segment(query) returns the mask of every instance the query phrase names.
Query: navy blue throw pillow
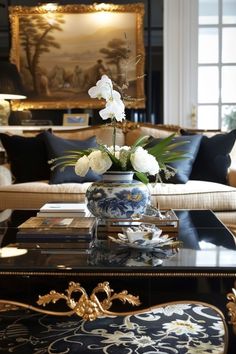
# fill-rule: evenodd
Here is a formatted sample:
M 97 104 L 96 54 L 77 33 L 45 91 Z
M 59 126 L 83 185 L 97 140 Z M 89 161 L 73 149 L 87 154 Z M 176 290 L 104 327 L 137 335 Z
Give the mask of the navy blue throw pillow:
M 185 158 L 174 162 L 168 163 L 168 165 L 176 169 L 176 174 L 169 179 L 165 179 L 164 173 L 161 173 L 161 178 L 163 182 L 168 183 L 181 184 L 185 184 L 189 179 L 195 159 L 197 155 L 201 141 L 202 136 L 200 135 L 180 136 L 173 137 L 173 142 L 186 142 L 183 145 L 176 147 L 175 151 L 183 151 L 185 154 Z M 154 139 L 145 147 L 150 147 L 154 145 L 162 139 Z
M 6 150 L 8 161 L 10 164 L 11 171 L 14 177 L 14 183 L 20 183 L 36 181 L 43 180 L 48 180 L 50 175 L 50 168 L 48 164 L 48 159 L 46 146 L 44 140 L 44 132 L 34 137 L 25 137 L 17 135 L 11 135 L 0 133 L 0 139 L 5 150 Z M 48 131 L 47 134 L 52 135 Z
M 48 152 L 48 156 L 49 160 L 58 157 L 62 156 L 67 154 L 67 151 L 77 150 L 81 150 L 89 148 L 97 147 L 96 137 L 94 136 L 85 140 L 69 140 L 44 132 L 44 137 Z M 74 170 L 74 166 L 69 166 L 62 170 L 60 166 L 51 171 L 50 177 L 49 184 L 74 183 L 92 182 L 100 179 L 101 177 L 97 174 L 90 170 L 83 178 L 75 174 Z
M 236 129 L 228 133 L 220 133 L 215 135 L 211 137 L 203 136 L 201 142 L 200 147 L 189 179 L 197 180 L 201 180 L 214 182 L 223 184 L 227 184 L 227 172 L 229 167 L 231 163 L 231 159 L 229 155 L 234 145 L 236 138 Z M 181 133 L 183 134 L 186 132 L 182 131 Z

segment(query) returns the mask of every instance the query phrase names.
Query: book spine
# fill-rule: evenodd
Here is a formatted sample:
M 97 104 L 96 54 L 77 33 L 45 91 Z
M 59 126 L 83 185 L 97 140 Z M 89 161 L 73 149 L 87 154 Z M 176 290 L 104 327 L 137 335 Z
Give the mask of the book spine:
M 38 212 L 37 215 L 37 217 L 46 217 L 44 218 L 51 217 L 81 217 L 86 215 L 85 212 Z
M 91 240 L 90 242 L 65 242 L 61 243 L 57 242 L 53 243 L 47 242 L 39 242 L 41 243 L 33 242 L 21 242 L 17 243 L 17 247 L 19 248 L 36 249 L 34 250 L 41 249 L 62 249 L 60 250 L 67 249 L 87 249 L 91 248 L 92 244 Z
M 63 234 L 56 234 L 46 233 L 42 234 L 32 233 L 33 234 L 26 232 L 28 233 L 18 233 L 16 236 L 16 240 L 19 242 L 53 242 L 51 243 L 58 242 L 69 242 L 73 241 L 74 242 L 79 242 L 90 241 L 93 239 L 93 235 L 77 235 L 71 234 L 73 235 Z

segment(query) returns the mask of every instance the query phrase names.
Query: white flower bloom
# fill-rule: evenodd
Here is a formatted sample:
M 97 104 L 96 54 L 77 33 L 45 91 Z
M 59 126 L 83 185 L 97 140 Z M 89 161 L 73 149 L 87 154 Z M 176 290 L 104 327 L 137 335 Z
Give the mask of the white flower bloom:
M 204 327 L 188 320 L 179 320 L 181 319 L 177 320 L 166 323 L 163 324 L 163 329 L 167 330 L 167 333 L 173 332 L 178 336 L 185 334 L 194 334 L 196 335 L 200 332 L 205 332 L 205 331 Z
M 88 173 L 89 167 L 89 160 L 87 156 L 85 154 L 84 156 L 78 159 L 75 165 L 75 173 L 80 176 L 83 177 Z
M 212 328 L 217 331 L 218 331 L 221 336 L 223 336 L 223 335 L 225 331 L 224 326 L 222 321 L 218 321 L 214 323 L 213 326 L 210 327 Z
M 125 146 L 119 147 L 121 146 L 115 145 L 115 151 L 114 153 L 114 148 L 113 146 L 107 147 L 107 148 L 111 154 L 112 154 L 119 160 L 121 155 L 125 152 L 129 151 L 131 148 L 132 147 Z
M 105 85 L 108 84 L 111 88 L 112 89 L 113 89 L 113 85 L 111 79 L 106 75 L 102 75 L 101 79 L 97 81 L 96 85 L 100 87 Z
M 128 151 L 132 148 L 129 146 L 121 146 L 115 145 L 115 152 L 120 152 L 122 150 Z M 114 147 L 112 146 L 107 147 L 108 146 L 106 146 L 109 151 L 112 153 L 114 152 Z
M 173 314 L 184 315 L 184 311 L 191 308 L 192 307 L 188 304 L 175 304 L 171 305 L 168 305 L 164 307 L 160 308 L 157 308 L 155 311 L 155 313 L 162 313 L 166 316 L 172 316 Z
M 125 150 L 128 151 L 132 148 L 129 146 L 123 145 L 125 146 L 120 147 L 121 150 Z
M 135 337 L 132 343 L 135 345 L 137 345 L 138 348 L 144 348 L 146 347 L 155 345 L 157 343 L 149 336 L 143 336 L 143 335 L 139 337 Z
M 109 79 L 107 75 L 103 75 L 101 79 L 97 81 L 96 86 L 91 87 L 88 91 L 89 94 L 91 98 L 96 98 L 100 99 L 102 98 L 106 100 L 106 101 L 110 100 L 113 94 L 113 87 L 111 79 Z
M 135 170 L 139 172 L 148 173 L 151 175 L 156 175 L 160 170 L 159 164 L 158 163 L 154 156 L 150 154 L 146 150 L 141 147 L 137 147 L 137 148 L 134 153 L 131 154 L 130 159 L 132 165 L 134 169 Z
M 111 118 L 111 119 L 115 118 L 118 121 L 123 121 L 121 120 L 125 119 L 125 114 L 124 110 L 125 110 L 124 104 L 121 99 L 116 100 L 114 99 L 109 101 L 108 101 L 104 109 L 100 110 L 99 113 L 102 119 L 106 120 L 107 119 Z
M 117 101 L 121 100 L 121 96 L 119 92 L 115 90 L 112 90 L 112 93 L 110 99 L 111 101 L 115 101 L 113 100 Z
M 89 161 L 89 165 L 92 170 L 96 173 L 98 174 L 102 174 L 106 172 L 112 165 L 112 162 L 108 154 L 99 150 L 94 150 L 88 157 Z

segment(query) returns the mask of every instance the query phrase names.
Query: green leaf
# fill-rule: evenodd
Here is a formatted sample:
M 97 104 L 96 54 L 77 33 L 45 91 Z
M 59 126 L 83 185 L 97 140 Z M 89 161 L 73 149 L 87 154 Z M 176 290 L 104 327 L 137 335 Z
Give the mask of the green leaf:
M 177 150 L 179 151 L 173 151 L 174 149 L 187 143 L 189 143 L 188 141 L 172 142 L 172 140 L 175 135 L 175 133 L 162 140 L 155 145 L 149 148 L 147 146 L 146 150 L 158 160 L 158 162 L 162 162 L 163 163 L 171 161 L 175 161 L 183 158 L 187 153 L 188 152 Z
M 147 175 L 141 172 L 135 172 L 135 176 L 142 182 L 145 184 L 148 184 L 149 182 L 149 180 L 147 176 L 145 176 Z
M 133 147 L 143 146 L 148 143 L 149 139 L 150 141 L 150 136 L 142 136 L 140 137 L 136 140 L 132 146 Z

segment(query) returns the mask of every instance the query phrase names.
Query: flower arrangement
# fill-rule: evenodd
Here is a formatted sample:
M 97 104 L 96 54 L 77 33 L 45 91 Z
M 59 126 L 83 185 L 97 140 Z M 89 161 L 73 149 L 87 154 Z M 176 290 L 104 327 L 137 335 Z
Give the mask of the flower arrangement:
M 173 134 L 166 138 L 155 144 L 151 143 L 152 138 L 145 136 L 141 137 L 131 146 L 123 146 L 121 147 L 116 145 L 116 123 L 125 120 L 125 107 L 120 93 L 113 89 L 113 84 L 111 80 L 107 75 L 103 75 L 100 80 L 97 81 L 96 86 L 91 87 L 88 92 L 91 98 L 105 99 L 105 108 L 99 111 L 100 116 L 104 120 L 110 119 L 113 130 L 113 142 L 112 146 L 107 146 L 103 144 L 98 144 L 97 148 L 90 148 L 78 151 L 70 151 L 69 155 L 63 156 L 50 161 L 52 163 L 56 163 L 52 168 L 60 166 L 74 166 L 76 175 L 84 177 L 90 169 L 96 173 L 101 175 L 110 170 L 117 171 L 133 171 L 136 177 L 146 185 L 149 181 L 149 176 L 156 176 L 156 181 L 160 180 L 160 172 L 163 171 L 167 179 L 177 172 L 167 164 L 184 157 L 182 151 L 173 151 L 177 146 L 183 144 L 183 142 L 177 143 L 172 143 Z

